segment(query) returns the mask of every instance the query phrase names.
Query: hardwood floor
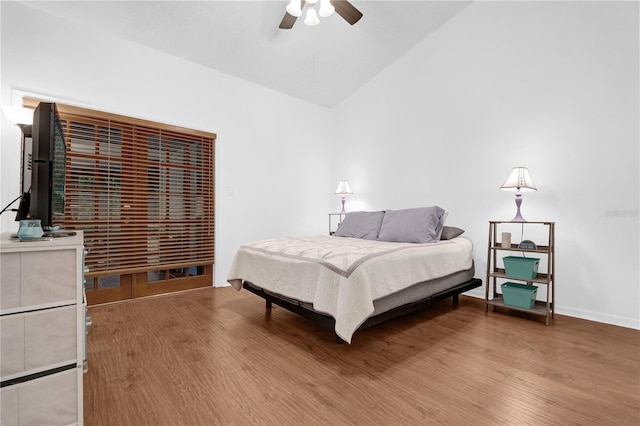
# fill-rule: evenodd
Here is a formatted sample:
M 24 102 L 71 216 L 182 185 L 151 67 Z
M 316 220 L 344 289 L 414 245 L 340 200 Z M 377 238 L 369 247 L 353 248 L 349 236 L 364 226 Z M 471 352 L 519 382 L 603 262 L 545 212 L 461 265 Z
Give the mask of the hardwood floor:
M 491 425 L 501 424 L 632 425 L 640 424 L 640 331 L 560 316 L 548 327 L 539 322 L 494 312 L 484 313 L 484 301 L 462 296 L 459 308 L 452 308 L 450 300 L 440 302 L 416 315 L 408 315 L 356 333 L 352 345 L 335 345 L 333 333 L 275 305 L 269 312 L 263 300 L 248 292 L 225 288 L 209 288 L 88 308 L 93 321 L 88 337 L 89 372 L 84 376 L 85 425 L 409 425 L 420 424 Z

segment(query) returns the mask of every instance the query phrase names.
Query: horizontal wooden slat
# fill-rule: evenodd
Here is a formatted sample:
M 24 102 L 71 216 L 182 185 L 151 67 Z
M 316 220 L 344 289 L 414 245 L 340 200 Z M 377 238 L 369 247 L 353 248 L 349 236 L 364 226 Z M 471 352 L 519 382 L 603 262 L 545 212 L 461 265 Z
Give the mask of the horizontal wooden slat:
M 165 131 L 172 131 L 181 134 L 196 136 L 200 136 L 214 140 L 216 139 L 216 134 L 208 132 L 162 123 L 131 117 L 100 111 L 84 108 L 56 103 L 60 113 L 70 117 L 82 118 L 91 122 L 96 122 L 113 121 L 122 125 L 131 127 L 135 126 L 150 131 L 161 129 Z M 23 100 L 23 105 L 30 108 L 34 108 L 43 100 L 25 97 Z
M 136 273 L 157 270 L 214 264 L 214 152 L 215 134 L 57 104 L 67 146 L 65 215 L 61 225 L 68 229 L 83 230 L 88 251 L 85 262 L 89 270 L 88 277 Z

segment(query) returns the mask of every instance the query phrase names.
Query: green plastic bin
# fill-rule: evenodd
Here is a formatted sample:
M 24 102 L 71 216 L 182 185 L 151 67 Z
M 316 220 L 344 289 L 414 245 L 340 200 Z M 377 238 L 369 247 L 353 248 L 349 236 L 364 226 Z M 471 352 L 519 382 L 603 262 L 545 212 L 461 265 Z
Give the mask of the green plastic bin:
M 538 286 L 528 285 L 510 282 L 506 282 L 501 285 L 504 303 L 506 305 L 528 309 L 531 309 L 535 304 Z
M 531 258 L 516 256 L 503 257 L 503 261 L 505 268 L 505 272 L 508 277 L 529 280 L 536 277 L 540 260 L 539 258 Z

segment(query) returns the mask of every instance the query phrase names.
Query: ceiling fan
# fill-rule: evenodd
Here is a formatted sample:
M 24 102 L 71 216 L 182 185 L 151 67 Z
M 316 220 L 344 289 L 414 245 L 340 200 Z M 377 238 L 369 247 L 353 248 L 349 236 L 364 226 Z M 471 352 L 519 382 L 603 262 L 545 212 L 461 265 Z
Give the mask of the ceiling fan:
M 314 8 L 318 0 L 291 0 L 285 9 L 287 10 L 279 26 L 280 29 L 291 29 L 299 16 L 301 16 L 303 7 L 307 4 L 307 15 L 304 21 L 307 25 L 313 26 L 319 23 L 318 14 Z M 329 17 L 334 11 L 343 18 L 352 26 L 361 19 L 363 14 L 347 0 L 320 0 L 320 7 L 319 14 L 323 17 Z

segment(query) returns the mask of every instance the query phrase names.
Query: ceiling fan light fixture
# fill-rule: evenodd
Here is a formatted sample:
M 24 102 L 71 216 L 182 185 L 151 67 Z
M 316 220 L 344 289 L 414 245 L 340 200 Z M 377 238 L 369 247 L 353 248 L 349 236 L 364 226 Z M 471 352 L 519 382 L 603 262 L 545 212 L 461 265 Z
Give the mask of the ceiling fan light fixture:
M 301 6 L 302 1 L 300 0 L 291 0 L 289 4 L 286 7 L 286 11 L 291 15 L 295 17 L 299 17 L 302 13 Z
M 349 24 L 353 25 L 359 21 L 364 15 L 347 0 L 290 0 L 286 7 L 286 11 L 279 25 L 279 28 L 287 30 L 293 27 L 298 17 L 302 15 L 304 6 L 307 6 L 307 14 L 304 23 L 309 26 L 314 26 L 319 24 L 320 20 L 318 15 L 324 18 L 330 16 L 335 12 Z
M 313 3 L 312 3 L 308 5 L 307 10 L 307 14 L 304 23 L 309 26 L 313 26 L 318 25 L 320 21 L 317 14 Z
M 319 12 L 318 12 L 321 17 L 327 17 L 331 15 L 335 12 L 335 7 L 332 5 L 330 0 L 320 0 L 320 7 Z

